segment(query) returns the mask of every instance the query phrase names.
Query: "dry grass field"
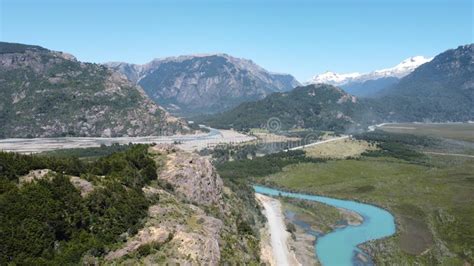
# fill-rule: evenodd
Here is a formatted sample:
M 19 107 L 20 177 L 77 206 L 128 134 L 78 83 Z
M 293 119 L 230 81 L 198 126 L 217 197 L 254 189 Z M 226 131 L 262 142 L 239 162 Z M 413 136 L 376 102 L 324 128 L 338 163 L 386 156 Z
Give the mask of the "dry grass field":
M 304 149 L 306 151 L 306 155 L 315 158 L 332 158 L 341 159 L 351 157 L 359 157 L 363 152 L 376 149 L 375 145 L 374 145 L 362 140 L 347 139 L 339 140 L 309 147 Z

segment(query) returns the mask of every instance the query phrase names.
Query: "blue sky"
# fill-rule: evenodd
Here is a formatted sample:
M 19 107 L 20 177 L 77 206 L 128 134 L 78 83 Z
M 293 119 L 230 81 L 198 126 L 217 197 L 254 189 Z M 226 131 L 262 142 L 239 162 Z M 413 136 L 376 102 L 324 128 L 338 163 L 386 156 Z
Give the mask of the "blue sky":
M 408 57 L 416 55 L 433 56 L 447 49 L 473 42 L 474 31 L 473 0 L 316 0 L 312 1 L 292 0 L 243 0 L 239 1 L 221 0 L 204 1 L 192 0 L 145 1 L 103 0 L 72 1 L 62 0 L 0 0 L 0 39 L 4 41 L 37 44 L 53 50 L 65 51 L 74 54 L 79 60 L 94 62 L 123 61 L 134 63 L 145 63 L 154 58 L 186 54 L 224 52 L 234 56 L 251 59 L 268 70 L 293 74 L 299 81 L 305 81 L 315 74 L 328 70 L 340 72 L 364 72 L 392 66 Z

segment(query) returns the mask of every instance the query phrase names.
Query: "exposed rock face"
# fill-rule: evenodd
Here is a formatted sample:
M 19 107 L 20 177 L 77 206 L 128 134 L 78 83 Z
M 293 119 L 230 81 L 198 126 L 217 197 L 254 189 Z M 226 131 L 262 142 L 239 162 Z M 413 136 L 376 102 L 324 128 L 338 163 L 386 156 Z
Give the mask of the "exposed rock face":
M 185 263 L 190 260 L 206 265 L 218 265 L 220 258 L 220 248 L 219 246 L 220 234 L 223 224 L 221 220 L 203 214 L 196 217 L 197 221 L 201 221 L 201 232 L 189 232 L 181 231 L 177 232 L 170 244 L 176 246 L 177 248 L 178 257 L 189 257 L 189 259 L 184 260 L 178 259 L 174 261 L 177 263 Z
M 170 236 L 170 232 L 166 228 L 160 227 L 156 227 L 150 226 L 152 227 L 147 227 L 139 231 L 139 233 L 135 236 L 133 240 L 127 242 L 124 247 L 109 253 L 105 258 L 107 260 L 111 260 L 123 257 L 125 255 L 135 251 L 142 246 L 148 244 L 161 244 L 165 242 Z
M 36 170 L 31 170 L 27 175 L 19 177 L 19 183 L 20 185 L 32 182 L 38 180 L 39 180 L 50 177 L 49 176 L 49 175 L 55 173 L 49 169 L 40 169 Z
M 94 189 L 94 187 L 92 183 L 86 180 L 76 176 L 70 176 L 69 179 L 73 186 L 81 192 L 81 196 L 84 197 L 85 197 L 91 193 Z
M 148 98 L 141 88 L 132 84 L 121 74 L 113 71 L 102 65 L 78 62 L 73 56 L 64 53 L 51 51 L 40 47 L 0 42 L 0 125 L 0 137 L 45 137 L 68 136 L 96 136 L 100 137 L 123 136 L 168 135 L 177 132 L 190 130 L 184 122 L 173 118 Z
M 119 71 L 127 76 L 132 81 L 142 86 L 151 98 L 172 112 L 192 115 L 198 113 L 216 113 L 231 108 L 245 101 L 251 101 L 260 99 L 273 92 L 282 92 L 290 90 L 300 84 L 291 75 L 271 73 L 260 67 L 251 61 L 232 57 L 226 54 L 214 54 L 210 55 L 183 56 L 161 59 L 156 59 L 145 65 L 135 65 L 124 63 L 109 63 L 108 66 Z
M 150 150 L 161 169 L 157 182 L 142 188 L 145 195 L 153 203 L 148 210 L 148 216 L 144 222 L 144 226 L 135 236 L 130 236 L 122 246 L 110 252 L 106 256 L 107 263 L 131 265 L 211 265 L 258 264 L 258 240 L 247 233 L 242 233 L 242 223 L 250 213 L 243 212 L 244 204 L 229 188 L 223 187 L 222 181 L 208 160 L 191 153 L 184 152 L 171 145 L 161 144 L 155 146 Z M 149 250 L 144 255 L 142 250 Z
M 106 260 L 115 261 L 122 259 L 126 255 L 135 252 L 141 247 L 147 245 L 151 245 L 166 246 L 162 252 L 155 252 L 144 258 L 143 263 L 148 264 L 157 264 L 157 259 L 161 256 L 166 257 L 166 263 L 185 265 L 218 265 L 220 261 L 221 257 L 220 251 L 221 231 L 224 227 L 223 221 L 209 215 L 199 206 L 182 202 L 182 198 L 177 196 L 162 189 L 148 186 L 143 188 L 146 196 L 152 198 L 157 196 L 161 199 L 158 204 L 150 206 L 148 212 L 148 217 L 144 228 L 140 230 L 138 234 L 132 237 L 120 248 L 109 253 L 105 258 Z
M 21 185 L 39 180 L 47 178 L 48 180 L 52 180 L 52 179 L 57 173 L 49 169 L 39 169 L 37 170 L 31 170 L 27 175 L 19 177 L 19 184 Z M 89 194 L 94 190 L 94 185 L 90 182 L 86 180 L 76 176 L 67 176 L 72 184 L 76 189 L 80 191 L 82 197 L 86 197 Z
M 209 206 L 213 205 L 218 206 L 222 206 L 222 197 L 223 183 L 209 160 L 199 156 L 199 155 L 178 150 L 170 154 L 168 145 L 158 145 L 154 147 L 155 150 L 167 155 L 167 162 L 164 171 L 160 173 L 159 178 L 171 184 L 179 195 L 189 201 L 202 205 Z

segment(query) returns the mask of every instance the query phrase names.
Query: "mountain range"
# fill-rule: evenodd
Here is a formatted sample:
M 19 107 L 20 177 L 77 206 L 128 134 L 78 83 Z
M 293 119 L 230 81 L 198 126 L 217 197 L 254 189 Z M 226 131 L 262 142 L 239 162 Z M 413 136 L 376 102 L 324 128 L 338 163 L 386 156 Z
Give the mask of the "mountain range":
M 404 60 L 394 67 L 374 71 L 367 73 L 360 73 L 356 72 L 352 73 L 337 73 L 329 71 L 321 74 L 315 75 L 308 83 L 313 84 L 322 83 L 329 84 L 341 87 L 349 93 L 361 97 L 366 97 L 375 96 L 380 91 L 388 88 L 398 83 L 399 80 L 414 71 L 419 66 L 432 60 L 432 58 L 428 58 L 421 56 L 415 56 Z
M 107 66 L 124 74 L 132 82 L 143 87 L 152 100 L 165 107 L 170 112 L 184 116 L 190 116 L 200 113 L 216 113 L 232 108 L 243 102 L 259 100 L 272 93 L 288 91 L 301 84 L 293 76 L 286 74 L 271 73 L 249 60 L 237 58 L 224 54 L 206 54 L 163 58 L 165 59 L 156 59 L 144 65 L 138 65 L 120 62 L 106 63 Z
M 465 121 L 474 120 L 474 45 L 470 44 L 443 52 L 428 62 L 422 64 L 410 73 L 403 77 L 389 88 L 378 90 L 378 97 L 366 99 L 353 96 L 341 89 L 334 86 L 321 83 L 298 87 L 288 93 L 276 93 L 256 102 L 244 103 L 233 109 L 223 113 L 203 118 L 202 122 L 219 127 L 242 129 L 257 127 L 265 127 L 268 120 L 276 118 L 281 122 L 281 129 L 294 128 L 310 128 L 324 130 L 342 131 L 352 129 L 363 128 L 367 125 L 381 122 L 424 121 L 442 122 L 447 121 Z M 399 78 L 412 68 L 403 67 L 384 72 L 380 77 L 389 73 L 397 73 Z M 424 60 L 408 60 L 413 63 Z M 337 83 L 342 83 L 343 79 L 338 79 Z M 355 81 L 355 76 L 350 79 Z M 318 82 L 324 80 L 320 78 Z
M 465 121 L 474 120 L 474 44 L 460 46 L 455 49 L 448 50 L 436 56 L 428 63 L 424 64 L 417 68 L 410 74 L 400 80 L 398 83 L 388 90 L 382 91 L 379 97 L 375 100 L 379 106 L 380 113 L 386 121 L 433 121 L 437 122 L 450 121 Z
M 37 46 L 0 42 L 0 125 L 0 137 L 46 137 L 69 136 L 129 136 L 162 135 L 172 134 L 176 132 L 186 132 L 190 130 L 185 122 L 170 115 L 162 108 L 151 101 L 140 87 L 133 84 L 120 74 L 109 69 L 103 65 L 80 62 L 73 56 L 65 53 L 53 51 Z
M 155 60 L 142 66 L 124 63 L 110 63 L 105 65 L 80 62 L 74 56 L 36 46 L 0 42 L 0 137 L 111 136 L 130 136 L 161 135 L 192 131 L 186 122 L 169 114 L 162 106 L 180 115 L 210 114 L 196 119 L 216 127 L 240 129 L 265 126 L 269 118 L 276 117 L 280 120 L 283 128 L 310 128 L 339 131 L 384 121 L 465 121 L 474 120 L 474 45 L 470 44 L 446 51 L 431 59 L 416 57 L 405 60 L 395 67 L 365 74 L 335 75 L 321 75 L 313 80 L 316 84 L 293 88 L 299 84 L 292 76 L 268 72 L 251 61 L 222 54 L 183 56 Z M 365 89 L 372 87 L 372 98 L 354 97 L 346 86 L 357 88 L 356 83 Z M 319 82 L 340 84 L 340 88 L 328 84 L 324 85 Z

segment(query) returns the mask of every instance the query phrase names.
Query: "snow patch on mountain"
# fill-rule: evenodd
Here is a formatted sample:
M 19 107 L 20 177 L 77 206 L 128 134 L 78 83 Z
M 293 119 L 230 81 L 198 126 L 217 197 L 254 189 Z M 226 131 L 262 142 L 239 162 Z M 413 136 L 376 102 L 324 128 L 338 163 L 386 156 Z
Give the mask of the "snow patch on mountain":
M 315 75 L 308 83 L 311 84 L 324 83 L 339 86 L 354 82 L 364 82 L 370 80 L 374 80 L 382 78 L 391 77 L 401 78 L 409 74 L 413 71 L 419 66 L 432 60 L 434 58 L 427 58 L 423 56 L 415 56 L 404 60 L 400 63 L 393 67 L 374 71 L 369 73 L 360 73 L 356 72 L 352 73 L 337 73 L 328 71 L 319 75 Z

